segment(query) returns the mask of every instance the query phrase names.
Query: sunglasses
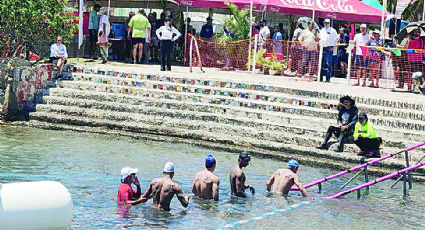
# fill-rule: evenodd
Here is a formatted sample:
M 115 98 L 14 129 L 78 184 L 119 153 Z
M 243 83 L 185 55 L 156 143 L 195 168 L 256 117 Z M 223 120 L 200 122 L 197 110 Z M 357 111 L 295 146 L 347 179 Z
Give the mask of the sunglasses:
M 58 42 L 63 40 L 57 40 Z

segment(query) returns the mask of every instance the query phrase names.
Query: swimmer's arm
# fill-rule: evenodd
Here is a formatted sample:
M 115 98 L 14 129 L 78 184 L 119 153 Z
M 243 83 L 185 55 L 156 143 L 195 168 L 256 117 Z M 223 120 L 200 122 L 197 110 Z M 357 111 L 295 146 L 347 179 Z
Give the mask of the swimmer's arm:
M 177 195 L 178 199 L 182 205 L 182 206 L 186 208 L 188 206 L 189 202 L 189 196 L 186 195 L 186 197 L 183 193 L 180 186 L 179 185 L 175 183 L 174 186 L 174 191 Z
M 212 190 L 213 188 L 213 199 L 216 201 L 220 200 L 219 199 L 219 182 L 220 184 L 218 177 L 213 183 Z
M 271 188 L 271 187 L 273 184 L 275 180 L 275 176 L 276 172 L 274 173 L 273 174 L 269 179 L 267 183 L 267 187 L 266 190 L 270 192 Z
M 304 197 L 308 197 L 307 191 L 305 189 L 302 184 L 299 180 L 298 175 L 295 174 L 294 177 L 294 183 L 299 189 Z

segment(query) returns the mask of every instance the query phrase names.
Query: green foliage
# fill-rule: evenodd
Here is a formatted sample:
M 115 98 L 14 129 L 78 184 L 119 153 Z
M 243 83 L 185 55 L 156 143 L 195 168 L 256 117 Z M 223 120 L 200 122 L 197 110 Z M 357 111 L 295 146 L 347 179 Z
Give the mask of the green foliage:
M 68 12 L 65 6 L 67 0 L 26 0 L 22 1 L 18 0 L 1 0 L 0 9 L 0 19 L 1 23 L 0 30 L 1 39 L 0 44 L 0 53 L 5 49 L 13 50 L 17 44 L 24 44 L 27 48 L 31 49 L 35 43 L 42 41 L 49 41 L 53 42 L 55 37 L 61 35 L 65 43 L 75 36 L 74 34 L 79 26 L 74 24 L 74 20 L 79 20 L 70 12 Z M 4 42 L 6 41 L 13 41 L 11 42 Z
M 228 30 L 231 31 L 234 35 L 234 37 L 225 36 L 229 39 L 234 40 L 241 40 L 250 38 L 250 33 L 249 35 L 251 24 L 249 16 L 249 11 L 247 10 L 239 10 L 236 5 L 233 4 L 228 2 L 224 2 L 228 6 L 232 13 L 232 16 L 230 17 L 225 20 L 225 24 Z
M 283 70 L 284 66 L 282 62 L 278 61 L 276 57 L 273 57 L 273 59 L 269 58 L 266 59 L 268 60 L 266 64 L 267 68 L 268 68 L 272 70 L 278 71 L 278 72 L 282 70 Z
M 265 49 L 261 50 L 258 50 L 256 56 L 256 68 L 263 67 L 266 63 L 268 60 L 265 58 L 263 56 L 266 51 Z M 247 66 L 248 68 L 252 66 L 253 66 L 253 60 L 254 50 L 252 50 L 251 53 L 252 56 L 249 57 L 249 62 L 248 60 Z

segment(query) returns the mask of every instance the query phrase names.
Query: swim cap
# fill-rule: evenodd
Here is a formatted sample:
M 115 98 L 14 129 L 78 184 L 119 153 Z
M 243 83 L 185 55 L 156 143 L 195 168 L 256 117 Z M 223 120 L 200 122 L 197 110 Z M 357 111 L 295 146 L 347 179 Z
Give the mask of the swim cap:
M 129 175 L 134 174 L 138 172 L 138 169 L 134 169 L 129 167 L 124 167 L 123 169 L 122 167 L 121 174 L 121 179 L 124 180 L 129 176 Z
M 298 161 L 294 159 L 290 159 L 288 162 L 288 168 L 291 169 L 299 167 Z
M 241 159 L 245 161 L 250 161 L 251 159 L 248 153 L 244 152 L 241 152 L 239 155 L 239 159 Z
M 211 168 L 216 162 L 216 161 L 213 155 L 211 154 L 207 155 L 207 156 L 205 160 L 205 167 L 207 168 Z
M 173 173 L 174 171 L 174 164 L 171 162 L 167 162 L 164 166 L 163 172 L 166 173 Z

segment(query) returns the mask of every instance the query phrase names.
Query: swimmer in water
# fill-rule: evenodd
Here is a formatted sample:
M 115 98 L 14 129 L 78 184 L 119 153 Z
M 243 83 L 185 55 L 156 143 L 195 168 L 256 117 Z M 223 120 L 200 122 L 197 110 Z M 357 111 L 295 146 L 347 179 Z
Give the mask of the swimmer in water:
M 249 164 L 251 157 L 246 153 L 243 152 L 239 154 L 238 164 L 233 166 L 230 171 L 230 181 L 231 193 L 233 196 L 242 197 L 246 197 L 245 189 L 250 189 L 250 190 L 253 196 L 255 193 L 255 189 L 251 186 L 253 185 L 245 184 L 246 178 L 244 173 L 242 170 L 243 167 L 247 167 Z
M 215 175 L 213 173 L 215 169 L 216 165 L 216 161 L 213 155 L 210 154 L 206 157 L 205 162 L 205 169 L 197 173 L 194 179 L 192 193 L 193 191 L 194 195 L 202 199 L 213 199 L 218 202 L 219 196 L 219 178 Z
M 129 167 L 124 167 L 121 171 L 121 185 L 119 186 L 117 198 L 117 202 L 120 203 L 132 204 L 136 204 L 142 202 L 139 199 L 141 195 L 141 190 L 139 181 L 136 175 L 138 171 L 138 169 L 134 169 Z M 136 191 L 130 186 L 133 184 L 137 187 L 137 191 Z
M 294 184 L 299 188 L 301 192 L 304 197 L 307 197 L 308 195 L 302 184 L 299 180 L 299 178 L 297 174 L 296 173 L 299 167 L 298 161 L 294 159 L 290 159 L 288 162 L 288 168 L 286 169 L 277 169 L 270 178 L 267 183 L 267 191 L 277 194 L 287 196 L 291 188 Z M 273 184 L 273 189 L 271 189 L 271 188 Z
M 180 185 L 172 181 L 174 174 L 174 164 L 171 162 L 167 162 L 164 167 L 163 172 L 164 176 L 161 178 L 156 178 L 152 180 L 147 191 L 143 194 L 141 198 L 140 197 L 141 202 L 145 202 L 151 198 L 153 198 L 152 208 L 165 210 L 168 211 L 170 210 L 170 203 L 175 194 L 183 207 L 187 207 L 189 202 L 189 196 L 187 195 L 185 196 L 182 191 Z

